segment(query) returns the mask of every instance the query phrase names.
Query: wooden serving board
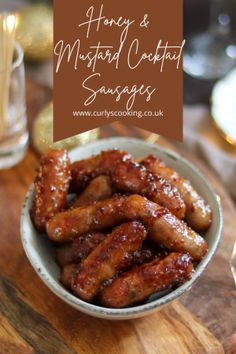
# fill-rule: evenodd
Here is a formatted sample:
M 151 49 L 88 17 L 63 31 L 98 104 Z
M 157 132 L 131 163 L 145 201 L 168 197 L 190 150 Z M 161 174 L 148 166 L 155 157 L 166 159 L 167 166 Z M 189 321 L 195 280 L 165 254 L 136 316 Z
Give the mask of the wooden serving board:
M 235 342 L 235 316 L 233 310 L 233 298 L 236 294 L 229 268 L 229 261 L 236 225 L 235 210 L 232 202 L 223 188 L 207 169 L 203 168 L 206 176 L 211 180 L 222 199 L 223 209 L 225 213 L 225 226 L 222 244 L 216 256 L 209 267 L 200 280 L 182 299 L 167 306 L 160 311 L 141 319 L 125 321 L 109 321 L 92 318 L 75 310 L 55 296 L 42 282 L 38 277 L 27 260 L 21 244 L 19 230 L 19 216 L 25 194 L 34 177 L 38 162 L 38 157 L 31 148 L 22 163 L 12 169 L 0 172 L 0 222 L 1 228 L 0 271 L 0 354 L 40 353 L 45 354 L 95 353 L 102 354 L 156 354 L 174 353 L 181 354 L 194 353 L 198 354 L 207 353 L 224 353 L 223 345 L 228 353 L 233 353 Z M 35 114 L 42 104 L 50 98 L 51 93 L 31 83 L 29 87 L 28 104 L 30 116 Z M 116 124 L 102 128 L 102 137 L 115 135 L 136 136 L 145 138 L 148 134 L 130 127 Z M 166 146 L 164 141 L 159 141 Z
M 222 346 L 218 340 L 182 305 L 177 301 L 158 312 L 143 318 L 130 321 L 110 321 L 95 319 L 80 313 L 67 306 L 43 289 L 44 293 L 40 294 L 46 302 L 43 307 L 44 317 L 35 309 L 36 303 L 30 305 L 22 293 L 15 289 L 8 279 L 2 277 L 0 290 L 1 300 L 4 304 L 0 322 L 0 332 L 1 354 L 10 353 L 60 353 L 64 354 L 75 353 L 82 353 L 137 354 L 141 353 L 154 354 L 167 354 L 178 353 L 183 354 L 194 353 L 198 354 L 209 353 L 224 353 Z M 33 280 L 36 275 L 31 275 Z M 53 308 L 50 312 L 49 307 Z

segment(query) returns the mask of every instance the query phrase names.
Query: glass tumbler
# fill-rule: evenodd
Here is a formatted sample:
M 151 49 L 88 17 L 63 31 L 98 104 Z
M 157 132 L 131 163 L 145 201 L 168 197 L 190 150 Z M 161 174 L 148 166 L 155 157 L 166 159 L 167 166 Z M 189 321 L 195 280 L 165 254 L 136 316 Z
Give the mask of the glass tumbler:
M 14 53 L 12 66 L 10 71 L 10 75 L 4 70 L 0 72 L 0 151 L 0 169 L 8 168 L 20 162 L 24 157 L 28 144 L 29 136 L 27 126 L 27 121 L 25 99 L 25 74 L 23 58 L 24 56 L 23 50 L 19 44 L 15 43 Z M 6 79 L 8 76 L 9 80 Z

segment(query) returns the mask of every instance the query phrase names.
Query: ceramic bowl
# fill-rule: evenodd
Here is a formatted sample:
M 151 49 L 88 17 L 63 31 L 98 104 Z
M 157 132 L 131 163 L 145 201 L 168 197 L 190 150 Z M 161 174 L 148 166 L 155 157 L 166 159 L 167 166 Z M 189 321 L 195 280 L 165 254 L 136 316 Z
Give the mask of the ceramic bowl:
M 221 237 L 223 221 L 220 200 L 209 183 L 196 167 L 176 153 L 160 146 L 148 143 L 142 140 L 129 138 L 119 138 L 121 137 L 101 140 L 73 149 L 69 154 L 72 161 L 87 158 L 104 150 L 116 148 L 127 151 L 136 157 L 144 157 L 150 154 L 158 156 L 184 176 L 190 180 L 196 190 L 205 198 L 212 208 L 213 214 L 213 221 L 210 228 L 205 235 L 209 249 L 203 260 L 199 263 L 194 272 L 192 278 L 177 289 L 160 294 L 153 295 L 140 305 L 119 309 L 115 309 L 107 308 L 88 303 L 76 297 L 64 288 L 59 281 L 59 276 L 60 270 L 54 259 L 54 245 L 48 240 L 46 236 L 38 233 L 33 226 L 29 215 L 29 211 L 32 201 L 34 191 L 32 186 L 28 192 L 23 207 L 21 217 L 21 234 L 23 246 L 27 256 L 33 267 L 42 280 L 58 297 L 78 310 L 92 316 L 108 319 L 129 319 L 141 317 L 159 309 L 179 297 L 189 289 L 201 275 L 215 253 Z

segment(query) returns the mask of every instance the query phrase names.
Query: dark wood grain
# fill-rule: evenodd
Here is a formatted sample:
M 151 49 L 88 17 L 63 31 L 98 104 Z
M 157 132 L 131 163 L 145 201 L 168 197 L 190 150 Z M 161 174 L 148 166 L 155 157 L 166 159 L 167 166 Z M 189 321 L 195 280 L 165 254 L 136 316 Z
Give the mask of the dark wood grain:
M 1 274 L 0 277 L 0 295 L 1 299 L 0 310 L 1 315 L 15 327 L 10 330 L 11 335 L 10 339 L 4 334 L 0 343 L 6 348 L 9 354 L 32 353 L 45 354 L 49 353 L 62 354 L 78 353 L 82 352 L 87 353 L 122 353 L 133 354 L 137 353 L 150 354 L 171 354 L 173 349 L 177 346 L 176 353 L 186 354 L 189 353 L 208 354 L 208 348 L 211 348 L 212 353 L 222 354 L 223 350 L 221 345 L 211 333 L 199 322 L 194 318 L 192 314 L 177 301 L 157 314 L 151 315 L 144 319 L 139 319 L 132 321 L 123 321 L 113 322 L 111 327 L 110 322 L 105 320 L 93 319 L 70 308 L 69 312 L 65 312 L 65 308 L 59 299 L 61 320 L 65 315 L 63 323 L 59 327 L 60 330 L 65 324 L 67 330 L 65 340 L 68 340 L 69 336 L 74 336 L 73 342 L 68 347 L 64 340 L 48 321 L 53 318 L 43 316 L 33 309 L 26 299 L 24 294 L 15 288 L 12 283 Z M 166 340 L 170 333 L 172 333 L 169 345 L 166 345 Z M 42 295 L 45 301 L 46 299 L 44 292 Z M 52 316 L 59 315 L 56 311 Z M 0 348 L 0 353 L 5 354 L 5 349 L 1 352 Z M 160 337 L 155 337 L 157 332 Z M 48 303 L 46 307 L 50 306 L 48 298 Z M 38 306 L 34 303 L 34 307 Z
M 233 297 L 235 293 L 232 278 L 229 271 L 229 258 L 236 226 L 235 210 L 229 197 L 217 180 L 210 172 L 201 165 L 207 177 L 211 180 L 222 199 L 223 209 L 225 213 L 225 224 L 223 240 L 220 248 L 216 256 L 207 270 L 195 287 L 184 296 L 182 301 L 195 315 L 190 312 L 178 302 L 157 313 L 146 318 L 133 321 L 108 322 L 104 320 L 94 319 L 75 310 L 56 297 L 40 280 L 30 265 L 25 255 L 20 241 L 19 226 L 19 217 L 25 194 L 33 180 L 38 163 L 38 157 L 31 148 L 22 163 L 6 171 L 0 171 L 0 221 L 1 229 L 0 268 L 2 272 L 1 283 L 1 309 L 4 320 L 16 335 L 22 338 L 21 346 L 26 346 L 28 351 L 33 350 L 38 352 L 40 343 L 44 340 L 44 351 L 51 339 L 60 343 L 59 348 L 66 348 L 64 352 L 66 354 L 74 351 L 78 353 L 149 353 L 209 353 L 208 348 L 214 353 L 222 353 L 222 348 L 217 339 L 223 343 L 229 351 L 229 343 L 233 343 L 235 327 L 235 321 L 233 309 Z M 31 82 L 28 86 L 28 114 L 31 122 L 36 112 L 51 98 L 51 92 L 43 89 Z M 121 135 L 143 138 L 147 138 L 150 134 L 135 128 L 116 123 L 112 125 L 104 126 L 101 131 L 101 137 Z M 38 332 L 33 330 L 39 321 L 41 327 Z M 160 144 L 168 145 L 165 140 L 159 139 Z M 45 351 L 45 353 L 58 353 L 58 351 Z M 22 320 L 26 315 L 27 323 Z M 207 326 L 216 338 L 208 331 Z M 199 162 L 194 158 L 195 163 Z M 202 322 L 198 321 L 195 316 Z
M 27 352 L 34 352 L 39 354 L 52 353 L 64 354 L 65 353 L 72 354 L 76 352 L 67 346 L 61 337 L 48 321 L 47 319 L 33 309 L 26 301 L 23 294 L 13 286 L 13 284 L 1 274 L 0 277 L 0 296 L 1 300 L 0 307 L 0 313 L 12 323 L 18 333 L 30 346 L 19 348 L 17 349 Z M 15 353 L 12 351 L 8 353 Z
M 34 354 L 35 350 L 26 342 L 24 340 L 21 336 L 10 323 L 7 318 L 0 314 L 0 354 L 22 353 L 27 354 Z

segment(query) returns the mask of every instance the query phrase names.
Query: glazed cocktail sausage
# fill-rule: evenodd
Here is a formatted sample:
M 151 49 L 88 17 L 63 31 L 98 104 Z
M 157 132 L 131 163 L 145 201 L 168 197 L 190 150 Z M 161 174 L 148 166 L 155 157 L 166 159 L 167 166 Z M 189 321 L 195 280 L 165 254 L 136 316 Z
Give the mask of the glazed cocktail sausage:
M 65 266 L 72 263 L 76 263 L 78 264 L 90 254 L 98 245 L 100 243 L 107 237 L 107 235 L 99 232 L 94 232 L 77 238 L 72 242 L 67 243 L 56 249 L 56 260 L 58 265 L 63 268 Z M 146 247 L 138 251 L 133 254 L 133 262 L 131 266 L 145 263 L 150 261 L 165 254 L 164 251 L 159 251 L 152 247 L 148 248 Z
M 104 151 L 99 154 L 86 159 L 74 162 L 71 166 L 71 171 L 72 179 L 70 188 L 72 192 L 78 192 L 84 189 L 88 184 L 91 180 L 101 175 L 110 175 L 112 170 L 113 170 L 118 162 L 124 161 L 132 159 L 131 155 L 126 152 L 114 149 L 115 150 Z
M 207 244 L 203 238 L 193 230 L 187 226 L 185 222 L 175 217 L 169 210 L 138 195 L 133 195 L 128 198 L 126 207 L 129 212 L 129 218 L 138 218 L 142 221 L 149 231 L 151 239 L 159 245 L 162 245 L 172 251 L 187 253 L 189 253 L 194 260 L 201 260 L 207 251 Z
M 191 277 L 192 270 L 193 268 L 191 258 L 187 254 L 175 253 L 168 254 L 168 256 L 161 260 L 157 259 L 152 262 L 134 268 L 128 272 L 122 274 L 109 285 L 100 292 L 99 298 L 102 305 L 107 307 L 116 308 L 120 308 L 131 305 L 145 299 L 147 297 L 153 293 L 159 291 L 171 288 L 175 285 L 179 285 Z
M 112 196 L 113 192 L 113 189 L 111 185 L 111 181 L 109 176 L 105 176 L 101 175 L 92 180 L 82 193 L 72 202 L 71 207 L 74 207 L 73 208 L 89 204 L 93 202 L 103 200 L 108 198 Z
M 77 237 L 91 232 L 103 230 L 127 221 L 127 218 L 125 217 L 123 207 L 126 200 L 126 196 L 115 196 L 115 197 L 89 205 L 65 211 L 56 216 L 47 223 L 47 234 L 52 241 L 59 242 L 66 242 L 74 239 Z
M 114 187 L 120 191 L 124 192 L 135 193 L 140 194 L 157 203 L 167 208 L 175 215 L 182 220 L 184 218 L 186 209 L 185 204 L 178 191 L 176 187 L 172 186 L 172 185 L 162 178 L 155 176 L 151 173 L 143 166 L 139 164 L 130 161 L 118 163 L 111 176 Z
M 41 158 L 38 172 L 34 182 L 34 197 L 30 213 L 33 222 L 36 228 L 40 231 L 45 231 L 46 222 L 57 213 L 64 209 L 66 207 L 67 197 L 71 176 L 70 171 L 70 161 L 67 152 L 64 150 L 50 150 Z
M 93 231 L 102 230 L 129 220 L 140 220 L 148 229 L 151 237 L 156 243 L 164 246 L 170 250 L 189 253 L 194 260 L 201 260 L 207 250 L 207 245 L 204 239 L 189 227 L 181 220 L 177 218 L 167 209 L 139 195 L 132 195 L 128 197 L 124 196 L 117 196 L 110 199 L 98 202 L 95 204 L 70 210 L 56 215 L 47 223 L 47 232 L 50 239 L 57 242 L 62 242 L 67 241 L 84 234 Z
M 107 234 L 99 232 L 92 232 L 75 239 L 72 243 L 72 258 L 74 262 L 80 262 L 88 256 L 100 243 L 106 239 L 107 235 Z
M 85 259 L 97 246 L 100 243 L 106 238 L 106 234 L 99 232 L 92 232 L 74 239 L 74 241 L 61 246 L 57 248 L 56 253 L 56 260 L 58 264 L 62 267 L 66 265 L 67 264 L 76 262 L 77 263 L 81 262 L 81 260 Z
M 94 298 L 103 282 L 113 277 L 120 271 L 128 266 L 132 260 L 133 253 L 140 250 L 147 233 L 143 225 L 139 222 L 136 221 L 123 224 L 115 228 L 110 235 L 93 250 L 86 259 L 80 263 L 78 272 L 76 273 L 72 282 L 72 288 L 74 293 L 81 298 L 87 301 L 91 301 Z
M 89 159 L 79 161 L 72 164 L 72 168 L 71 170 L 72 176 L 71 191 L 79 191 L 81 187 L 85 187 L 91 179 L 102 174 L 109 175 L 115 188 L 122 192 L 137 193 L 143 195 L 165 207 L 166 207 L 179 218 L 183 218 L 185 214 L 185 204 L 178 191 L 177 188 L 168 183 L 163 179 L 153 175 L 145 167 L 133 162 L 131 156 L 127 153 L 116 150 L 109 151 L 105 151 Z
M 209 205 L 197 192 L 193 187 L 190 182 L 182 176 L 177 173 L 174 169 L 168 166 L 161 160 L 151 155 L 150 155 L 141 162 L 144 166 L 154 174 L 163 177 L 173 185 L 176 186 L 186 205 L 186 213 L 185 218 L 188 224 L 194 229 L 200 231 L 207 229 L 211 223 L 212 218 L 212 214 L 211 209 Z

